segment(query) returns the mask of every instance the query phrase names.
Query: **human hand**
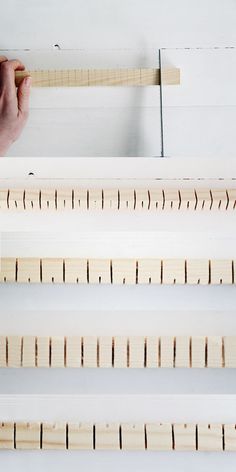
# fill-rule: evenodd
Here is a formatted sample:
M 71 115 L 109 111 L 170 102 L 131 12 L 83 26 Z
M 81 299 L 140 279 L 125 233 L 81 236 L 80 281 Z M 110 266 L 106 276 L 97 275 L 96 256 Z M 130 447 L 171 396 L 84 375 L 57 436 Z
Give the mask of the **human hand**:
M 30 77 L 24 77 L 17 90 L 15 84 L 15 70 L 24 70 L 24 65 L 18 60 L 7 60 L 5 56 L 0 56 L 0 156 L 4 156 L 6 152 L 11 145 L 20 135 L 27 121 L 29 110 L 29 103 L 31 79 Z

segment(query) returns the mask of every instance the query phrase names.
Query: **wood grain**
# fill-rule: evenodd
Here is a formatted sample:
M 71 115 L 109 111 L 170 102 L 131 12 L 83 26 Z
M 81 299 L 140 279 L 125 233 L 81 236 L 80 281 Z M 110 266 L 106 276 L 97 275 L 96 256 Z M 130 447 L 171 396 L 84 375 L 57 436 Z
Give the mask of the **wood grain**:
M 97 285 L 102 284 L 113 285 L 148 285 L 152 284 L 157 285 L 232 285 L 236 283 L 235 276 L 235 260 L 229 259 L 198 259 L 194 260 L 182 259 L 157 259 L 153 258 L 145 259 L 88 259 L 72 258 L 68 259 L 58 258 L 0 258 L 0 283 L 35 283 L 58 284 L 68 283 L 75 284 L 93 284 Z
M 207 452 L 228 451 L 236 451 L 236 424 L 231 424 L 163 423 L 90 423 L 62 422 L 58 423 L 20 422 L 0 422 L 0 448 L 9 450 L 20 449 L 67 450 L 113 450 L 136 451 L 203 451 Z
M 0 367 L 11 368 L 29 367 L 34 368 L 91 368 L 180 368 L 236 368 L 236 336 L 154 336 L 76 336 L 33 336 L 0 336 Z
M 6 189 L 0 189 L 0 210 L 5 212 L 14 211 L 20 212 L 29 211 L 71 211 L 69 210 L 78 211 L 145 211 L 209 211 L 229 211 L 236 210 L 236 188 L 221 189 L 207 188 L 184 188 L 178 187 L 176 188 L 99 188 L 95 189 L 91 188 L 62 188 Z
M 151 86 L 160 85 L 160 80 L 163 85 L 178 85 L 180 82 L 180 70 L 175 68 L 169 69 L 163 69 L 160 77 L 160 69 L 147 69 L 141 68 L 139 69 L 81 69 L 49 70 L 16 71 L 15 76 L 15 82 L 18 87 L 23 78 L 30 76 L 32 79 L 32 85 L 36 87 L 79 87 L 84 86 L 88 87 L 101 86 Z

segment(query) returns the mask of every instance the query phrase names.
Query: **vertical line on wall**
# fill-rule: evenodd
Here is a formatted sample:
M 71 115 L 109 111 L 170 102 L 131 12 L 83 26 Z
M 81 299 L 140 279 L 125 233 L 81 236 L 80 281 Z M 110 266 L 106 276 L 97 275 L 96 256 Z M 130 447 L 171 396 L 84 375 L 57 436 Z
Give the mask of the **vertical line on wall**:
M 161 49 L 158 50 L 159 61 L 160 79 L 160 87 L 159 91 L 160 95 L 160 124 L 161 142 L 161 157 L 164 157 L 165 153 L 164 152 L 164 134 L 163 115 L 163 99 L 162 80 L 162 70 L 161 53 Z

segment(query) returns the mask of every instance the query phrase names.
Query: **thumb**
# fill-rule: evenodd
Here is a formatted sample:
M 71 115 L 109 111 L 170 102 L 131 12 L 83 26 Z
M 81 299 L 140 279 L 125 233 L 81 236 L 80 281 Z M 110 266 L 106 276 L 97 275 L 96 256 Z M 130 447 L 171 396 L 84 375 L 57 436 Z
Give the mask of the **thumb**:
M 18 108 L 20 113 L 24 115 L 27 115 L 29 110 L 30 87 L 31 85 L 31 77 L 26 77 L 21 83 L 18 88 L 17 94 L 18 100 Z

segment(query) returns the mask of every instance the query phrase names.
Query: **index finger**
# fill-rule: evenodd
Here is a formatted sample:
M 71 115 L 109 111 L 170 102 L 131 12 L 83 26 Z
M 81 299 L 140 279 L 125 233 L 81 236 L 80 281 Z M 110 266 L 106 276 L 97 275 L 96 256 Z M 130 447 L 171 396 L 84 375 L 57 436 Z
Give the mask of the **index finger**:
M 24 65 L 18 60 L 9 60 L 7 61 L 5 60 L 0 63 L 0 84 L 2 89 L 6 91 L 9 95 L 14 94 L 16 93 L 15 80 L 15 71 L 18 70 L 24 70 Z

